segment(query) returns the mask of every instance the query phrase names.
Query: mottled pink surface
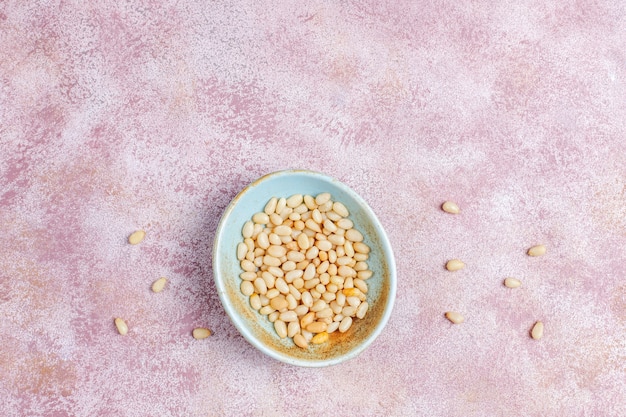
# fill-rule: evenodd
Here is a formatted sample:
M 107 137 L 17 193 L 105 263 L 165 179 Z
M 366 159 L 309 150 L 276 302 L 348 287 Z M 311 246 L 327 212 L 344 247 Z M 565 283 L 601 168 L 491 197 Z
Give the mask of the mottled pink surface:
M 0 413 L 4 416 L 622 416 L 626 413 L 626 6 L 623 1 L 433 2 L 420 1 L 278 2 L 236 1 L 51 2 L 0 1 L 0 315 Z M 299 369 L 264 357 L 238 334 L 221 307 L 213 284 L 210 255 L 221 211 L 243 186 L 265 173 L 287 168 L 320 170 L 345 182 L 369 202 L 386 228 L 397 257 L 399 284 L 395 310 L 386 329 L 370 348 L 353 361 L 325 369 Z M 460 203 L 462 215 L 444 214 L 438 207 L 447 198 Z M 214 329 L 212 338 L 196 342 L 189 333 L 198 325 Z M 545 338 L 534 342 L 528 333 L 535 320 L 545 321 Z M 466 261 L 467 269 L 450 274 L 442 266 L 455 256 Z M 127 235 L 142 227 L 148 235 L 139 247 L 126 244 Z M 467 322 L 454 326 L 442 316 L 447 309 L 463 312 Z M 171 279 L 164 293 L 152 294 L 149 285 L 161 275 Z M 549 252 L 542 258 L 528 258 L 526 248 L 544 242 Z M 112 318 L 125 317 L 131 330 L 126 337 L 118 336 Z M 521 278 L 524 287 L 512 291 L 501 284 L 506 275 Z

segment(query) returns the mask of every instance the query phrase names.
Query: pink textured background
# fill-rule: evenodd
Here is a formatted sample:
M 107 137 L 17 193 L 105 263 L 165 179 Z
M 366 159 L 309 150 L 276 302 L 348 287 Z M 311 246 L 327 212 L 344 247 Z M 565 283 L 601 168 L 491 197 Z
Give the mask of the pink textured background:
M 140 1 L 100 5 L 78 1 L 0 1 L 0 409 L 3 416 L 546 416 L 625 416 L 626 408 L 626 7 L 623 1 L 506 2 L 355 1 L 296 4 L 250 1 Z M 354 361 L 324 369 L 300 369 L 271 360 L 253 349 L 234 329 L 219 303 L 212 280 L 210 254 L 220 212 L 243 186 L 262 174 L 287 168 L 320 170 L 345 182 L 369 202 L 386 228 L 397 256 L 399 287 L 395 310 L 387 328 L 372 346 Z M 457 200 L 464 213 L 454 217 L 438 209 L 444 199 Z M 139 247 L 126 244 L 126 237 L 137 228 L 146 228 L 147 238 Z M 467 269 L 453 274 L 442 269 L 447 258 L 463 258 Z M 189 336 L 194 326 L 210 326 L 215 336 L 199 342 Z M 545 338 L 536 342 L 527 335 L 534 321 L 545 321 Z M 467 322 L 453 327 L 442 315 L 447 310 L 461 310 Z M 527 247 L 544 242 L 549 253 L 540 259 L 525 256 Z M 117 315 L 128 319 L 130 335 L 119 337 L 112 322 Z M 149 285 L 161 275 L 171 279 L 164 293 L 152 294 Z M 518 291 L 504 288 L 500 282 L 511 274 L 525 283 Z

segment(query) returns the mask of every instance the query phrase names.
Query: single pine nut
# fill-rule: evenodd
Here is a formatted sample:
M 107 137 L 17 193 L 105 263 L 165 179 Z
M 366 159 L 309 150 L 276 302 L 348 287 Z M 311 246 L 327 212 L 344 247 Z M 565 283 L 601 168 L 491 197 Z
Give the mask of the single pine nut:
M 321 344 L 327 342 L 329 338 L 329 334 L 325 331 L 322 332 L 317 334 L 311 339 L 311 343 L 316 344 Z
M 192 333 L 193 337 L 198 340 L 207 338 L 211 335 L 211 331 L 209 329 L 200 327 L 199 328 L 195 328 Z
M 287 337 L 288 332 L 287 330 L 287 326 L 285 322 L 279 319 L 278 319 L 274 321 L 274 328 L 276 332 L 280 338 L 284 338 Z
M 295 208 L 296 207 L 303 203 L 303 195 L 301 194 L 295 194 L 288 198 L 287 197 L 286 203 L 287 207 L 291 208 Z
M 356 312 L 355 313 L 356 317 L 360 319 L 363 319 L 365 316 L 369 307 L 369 303 L 368 305 L 367 301 L 363 301 L 357 308 Z
M 331 196 L 330 193 L 324 192 L 326 193 L 321 193 L 316 196 L 315 198 L 315 202 L 318 206 L 326 203 L 330 200 Z
M 264 305 L 259 311 L 260 314 L 263 315 L 268 315 L 276 311 L 277 310 L 273 309 L 270 305 Z
M 345 333 L 351 326 L 353 322 L 353 321 L 352 317 L 347 316 L 349 317 L 344 317 L 341 321 L 338 329 L 340 333 Z
M 262 212 L 258 212 L 260 213 L 255 213 L 252 218 L 252 221 L 255 223 L 264 225 L 270 223 L 270 221 L 269 217 L 266 213 Z
M 455 214 L 457 214 L 461 211 L 456 203 L 450 201 L 446 201 L 441 205 L 442 210 L 448 213 Z
M 332 211 L 333 211 L 344 218 L 349 216 L 349 212 L 345 206 L 342 203 L 338 202 L 334 202 L 332 207 Z
M 128 237 L 128 243 L 132 245 L 136 245 L 140 243 L 144 240 L 146 232 L 142 230 L 138 230 L 134 232 Z
M 450 311 L 445 313 L 445 317 L 451 322 L 455 324 L 459 324 L 464 322 L 464 318 L 461 314 L 457 312 Z
M 353 242 L 361 242 L 364 238 L 363 236 L 358 230 L 354 229 L 347 229 L 345 233 L 345 238 Z
M 305 250 L 306 250 L 310 247 L 310 243 L 309 239 L 307 235 L 303 233 L 301 233 L 297 238 L 297 243 L 300 249 Z
M 275 296 L 277 297 L 271 299 L 270 302 L 270 306 L 276 310 L 281 310 L 288 307 L 288 303 L 284 296 Z
M 446 269 L 450 271 L 457 271 L 462 269 L 466 266 L 465 265 L 461 260 L 457 259 L 453 259 L 449 261 L 448 261 L 446 265 Z
M 248 251 L 247 245 L 243 242 L 240 242 L 237 247 L 237 259 L 240 261 L 244 259 Z
M 357 277 L 362 280 L 366 280 L 372 277 L 373 273 L 371 270 L 364 270 L 362 271 L 358 271 L 357 273 Z
M 317 203 L 316 203 L 314 198 L 310 195 L 304 195 L 303 197 L 303 201 L 306 206 L 309 210 L 313 210 L 317 208 Z
M 254 310 L 258 310 L 262 308 L 262 305 L 261 300 L 259 294 L 252 294 L 250 297 L 249 301 L 251 306 Z
M 276 197 L 272 197 L 265 206 L 264 208 L 264 212 L 268 215 L 276 214 L 275 213 L 276 209 L 278 200 Z
M 543 322 L 539 321 L 537 321 L 534 325 L 531 331 L 531 337 L 536 340 L 542 339 L 544 331 L 544 326 Z
M 291 227 L 283 224 L 282 225 L 274 227 L 273 232 L 275 234 L 279 236 L 287 236 L 291 235 L 292 231 Z M 277 243 L 279 244 L 283 243 L 281 242 L 282 243 Z
M 547 250 L 545 245 L 537 245 L 528 249 L 528 255 L 534 257 L 541 256 L 545 254 Z
M 123 319 L 119 318 L 115 318 L 114 322 L 119 334 L 122 335 L 126 335 L 128 332 L 128 327 L 126 323 Z
M 306 326 L 306 330 L 312 333 L 320 333 L 326 331 L 328 326 L 325 322 L 321 321 L 314 321 Z
M 515 278 L 509 277 L 504 280 L 504 285 L 509 288 L 517 288 L 521 286 L 521 281 Z
M 244 238 L 251 238 L 254 232 L 254 224 L 252 221 L 249 221 L 245 222 L 243 227 L 242 230 L 242 234 Z
M 264 279 L 260 277 L 259 277 L 255 279 L 253 283 L 254 287 L 259 294 L 265 294 L 267 291 L 267 285 Z
M 164 288 L 167 282 L 167 278 L 163 277 L 162 277 L 158 279 L 153 283 L 151 288 L 153 292 L 157 293 L 161 292 Z M 248 281 L 244 281 L 242 282 L 246 282 Z
M 297 346 L 301 348 L 305 349 L 308 347 L 308 343 L 304 336 L 302 334 L 298 333 L 293 336 L 293 340 L 296 345 Z
M 276 226 L 282 225 L 283 223 L 283 218 L 279 215 L 275 213 L 272 213 L 269 217 L 270 223 Z
M 241 292 L 246 296 L 251 296 L 254 292 L 254 285 L 249 281 L 242 281 L 240 287 Z

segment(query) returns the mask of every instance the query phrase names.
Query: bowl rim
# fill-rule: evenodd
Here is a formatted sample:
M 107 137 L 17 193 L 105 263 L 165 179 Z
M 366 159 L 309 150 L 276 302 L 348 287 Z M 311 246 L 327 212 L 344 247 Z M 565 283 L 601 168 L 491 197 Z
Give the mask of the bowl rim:
M 352 359 L 367 349 L 380 334 L 386 325 L 392 313 L 395 302 L 397 287 L 397 274 L 394 253 L 386 232 L 374 212 L 361 196 L 344 183 L 328 175 L 315 171 L 303 169 L 288 169 L 271 172 L 262 176 L 245 186 L 230 202 L 223 212 L 215 233 L 212 254 L 212 266 L 213 278 L 218 294 L 221 303 L 230 320 L 242 336 L 252 345 L 263 353 L 279 361 L 293 365 L 305 367 L 321 367 L 333 365 Z M 226 228 L 227 221 L 241 198 L 253 188 L 271 179 L 295 174 L 309 176 L 332 184 L 353 198 L 365 213 L 367 217 L 379 234 L 379 239 L 382 250 L 382 256 L 386 259 L 388 274 L 388 288 L 385 308 L 378 323 L 371 333 L 357 346 L 344 354 L 319 360 L 304 360 L 285 355 L 273 349 L 254 336 L 243 323 L 244 320 L 234 307 L 229 298 L 224 278 L 220 272 L 221 260 L 218 256 L 222 236 Z

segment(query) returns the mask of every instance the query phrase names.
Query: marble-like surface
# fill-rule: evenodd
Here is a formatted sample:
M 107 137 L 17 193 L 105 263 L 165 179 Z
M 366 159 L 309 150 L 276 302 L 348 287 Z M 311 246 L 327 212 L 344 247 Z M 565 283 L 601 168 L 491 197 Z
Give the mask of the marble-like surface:
M 0 283 L 0 406 L 3 416 L 626 416 L 626 7 L 623 1 L 488 2 L 362 1 L 339 2 L 169 1 L 118 2 L 0 1 Z M 343 181 L 367 199 L 386 228 L 396 254 L 399 284 L 395 310 L 385 331 L 369 349 L 353 361 L 325 369 L 299 369 L 269 359 L 252 348 L 233 328 L 219 302 L 212 279 L 210 254 L 220 212 L 243 186 L 265 173 L 287 168 L 317 169 Z M 199 342 L 189 335 L 194 326 L 210 326 L 215 335 Z M 128 246 L 126 236 L 140 227 L 148 232 L 142 245 Z M 445 199 L 457 201 L 463 212 L 455 217 L 438 209 Z M 456 256 L 467 263 L 465 270 L 450 274 L 442 265 Z M 454 326 L 442 316 L 447 309 L 463 312 L 467 322 Z M 531 340 L 529 330 L 537 319 L 546 323 L 543 340 Z M 131 329 L 126 337 L 117 335 L 112 318 L 125 317 Z M 151 293 L 150 284 L 161 275 L 171 280 L 163 293 Z M 526 256 L 526 248 L 544 243 L 549 252 L 539 259 Z M 523 287 L 512 291 L 501 285 L 506 275 L 521 278 Z

